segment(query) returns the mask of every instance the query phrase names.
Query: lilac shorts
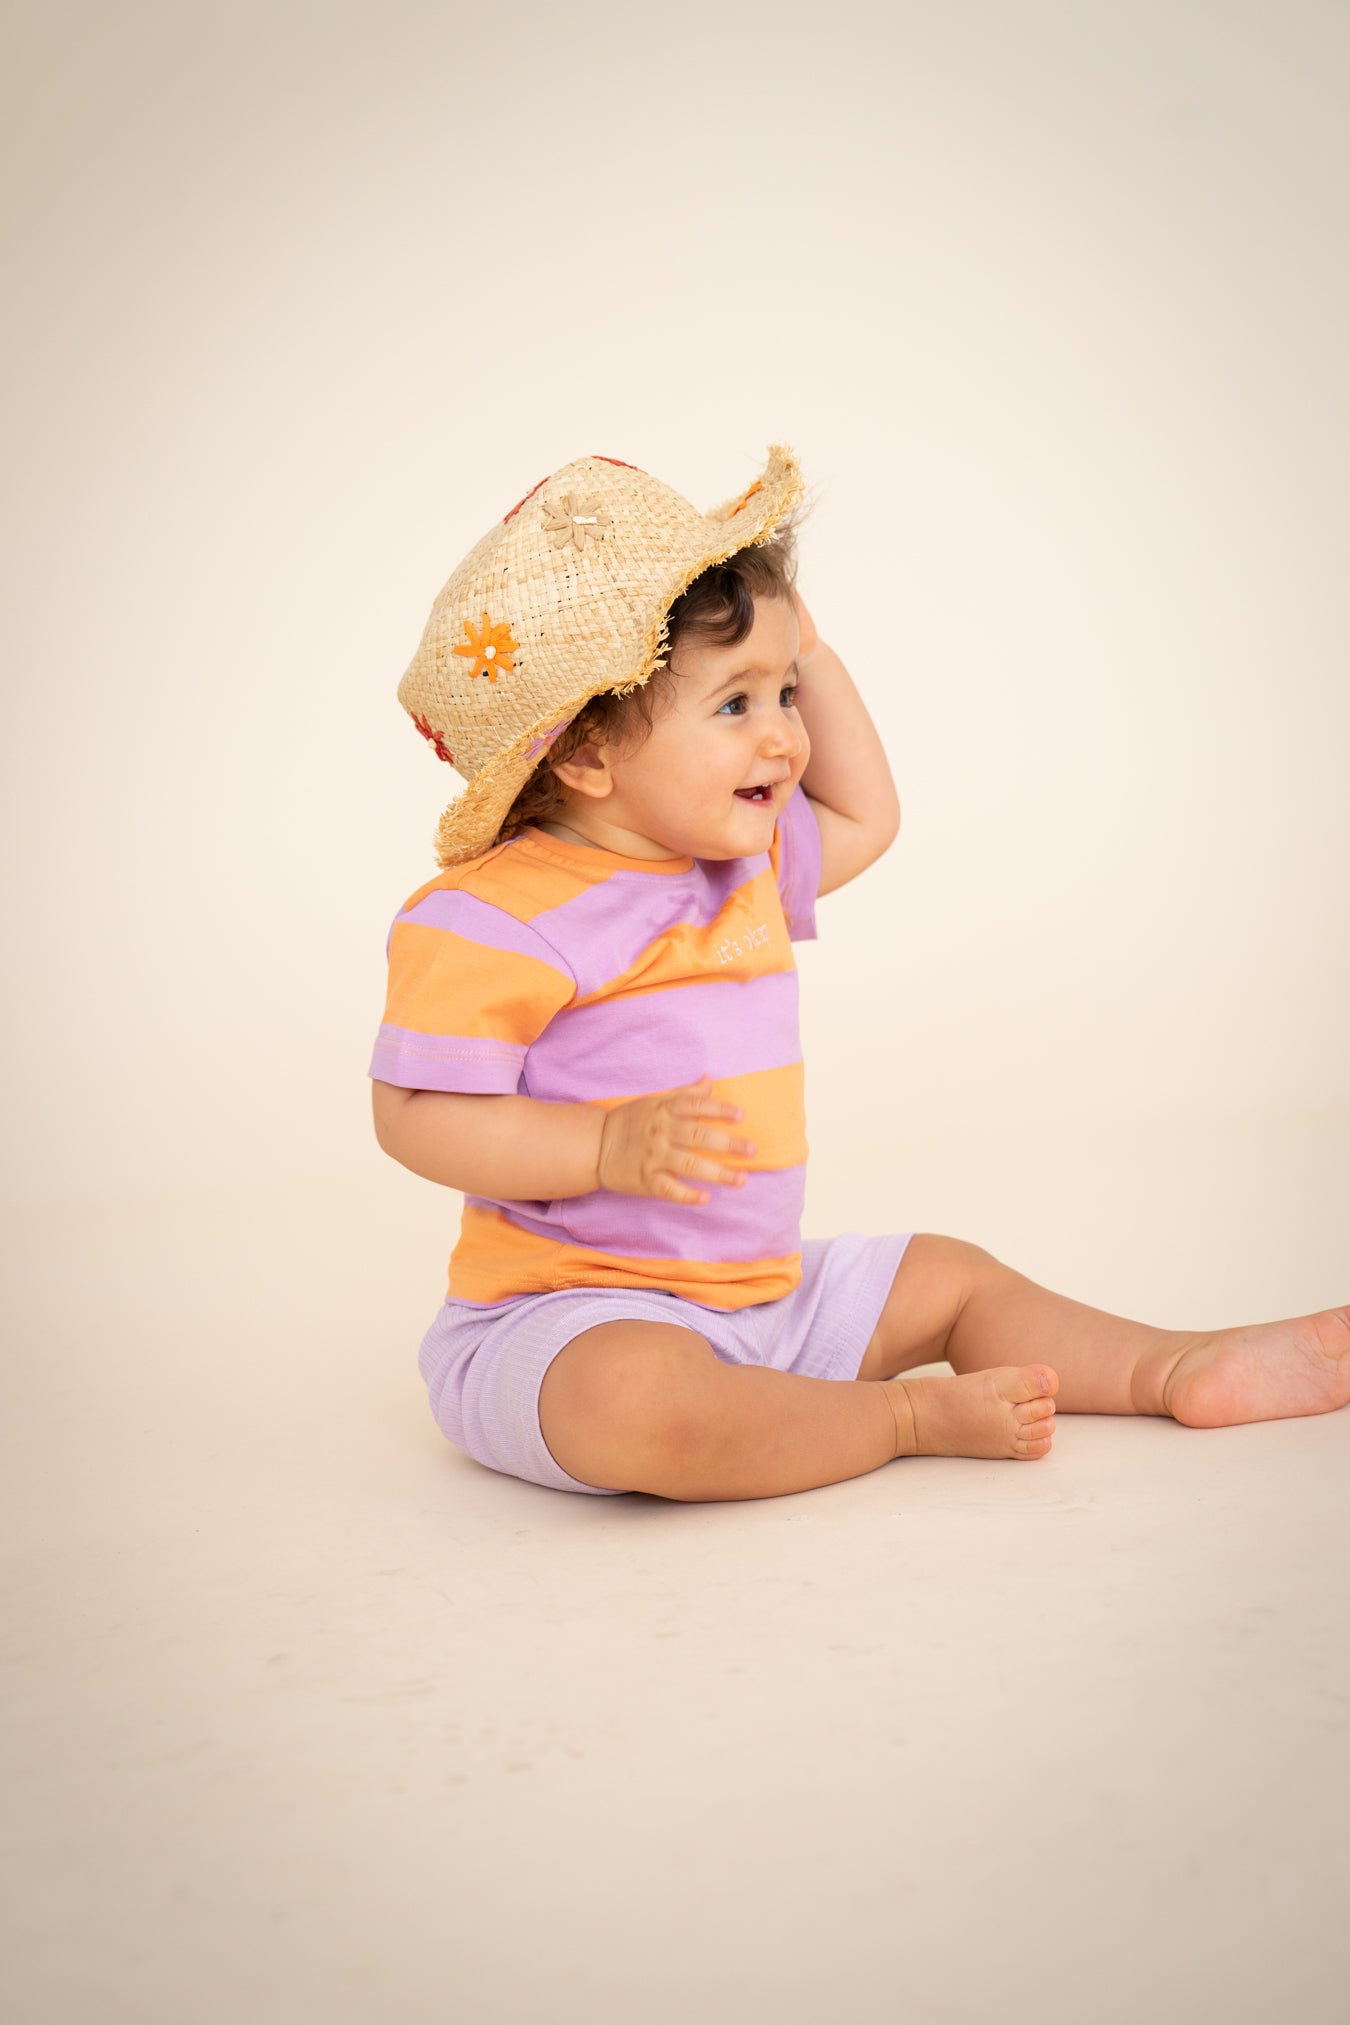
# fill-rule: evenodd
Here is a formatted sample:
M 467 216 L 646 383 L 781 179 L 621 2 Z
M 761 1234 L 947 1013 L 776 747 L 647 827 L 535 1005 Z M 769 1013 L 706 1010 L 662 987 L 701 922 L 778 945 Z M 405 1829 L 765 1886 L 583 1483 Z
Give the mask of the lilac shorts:
M 802 1242 L 802 1281 L 788 1296 L 735 1311 L 719 1310 L 653 1289 L 586 1288 L 523 1296 L 488 1305 L 447 1299 L 422 1340 L 418 1362 L 437 1424 L 452 1443 L 489 1468 L 549 1487 L 598 1495 L 625 1494 L 583 1483 L 560 1468 L 545 1443 L 538 1416 L 538 1393 L 551 1360 L 577 1335 L 596 1324 L 630 1318 L 684 1326 L 702 1335 L 722 1362 L 758 1365 L 819 1379 L 855 1379 L 910 1236 L 850 1233 Z

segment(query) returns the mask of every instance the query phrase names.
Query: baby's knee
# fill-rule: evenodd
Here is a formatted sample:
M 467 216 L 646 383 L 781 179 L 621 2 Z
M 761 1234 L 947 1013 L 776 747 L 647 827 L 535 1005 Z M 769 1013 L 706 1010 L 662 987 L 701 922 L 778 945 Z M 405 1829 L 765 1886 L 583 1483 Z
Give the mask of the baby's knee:
M 706 1413 L 708 1379 L 716 1374 L 716 1360 L 709 1344 L 695 1332 L 673 1324 L 623 1320 L 601 1324 L 580 1333 L 552 1360 L 539 1393 L 539 1421 L 547 1446 L 561 1467 L 580 1481 L 605 1489 L 643 1490 L 664 1477 L 668 1463 L 687 1449 Z

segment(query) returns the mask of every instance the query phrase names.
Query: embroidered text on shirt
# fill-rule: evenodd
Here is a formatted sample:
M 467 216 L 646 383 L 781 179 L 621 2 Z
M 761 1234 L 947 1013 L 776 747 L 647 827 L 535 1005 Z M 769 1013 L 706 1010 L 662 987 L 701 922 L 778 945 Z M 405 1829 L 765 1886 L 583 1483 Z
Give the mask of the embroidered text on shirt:
M 772 932 L 768 923 L 762 923 L 748 929 L 738 938 L 727 937 L 715 946 L 715 952 L 720 963 L 725 964 L 733 961 L 738 957 L 768 942 Z

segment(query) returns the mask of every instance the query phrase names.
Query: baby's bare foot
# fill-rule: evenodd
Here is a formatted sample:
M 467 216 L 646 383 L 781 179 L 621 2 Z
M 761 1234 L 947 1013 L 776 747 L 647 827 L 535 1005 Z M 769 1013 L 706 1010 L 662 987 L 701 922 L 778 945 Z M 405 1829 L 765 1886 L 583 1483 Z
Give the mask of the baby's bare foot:
M 1211 1427 L 1323 1413 L 1350 1403 L 1350 1307 L 1284 1321 L 1234 1328 L 1203 1335 L 1182 1349 L 1161 1374 L 1161 1409 L 1186 1426 Z
M 883 1382 L 897 1420 L 897 1455 L 920 1454 L 982 1458 L 1036 1459 L 1048 1453 L 1055 1428 L 1053 1395 L 1059 1386 L 1058 1374 L 1045 1365 L 999 1367 L 952 1377 L 904 1377 Z

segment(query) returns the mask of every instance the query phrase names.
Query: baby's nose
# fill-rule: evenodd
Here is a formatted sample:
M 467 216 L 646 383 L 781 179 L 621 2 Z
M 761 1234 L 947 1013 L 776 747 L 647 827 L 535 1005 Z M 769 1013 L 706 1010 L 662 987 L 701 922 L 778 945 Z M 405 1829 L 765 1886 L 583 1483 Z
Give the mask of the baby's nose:
M 768 754 L 785 757 L 794 762 L 807 747 L 807 742 L 803 733 L 795 727 L 783 725 L 767 740 L 765 749 Z

